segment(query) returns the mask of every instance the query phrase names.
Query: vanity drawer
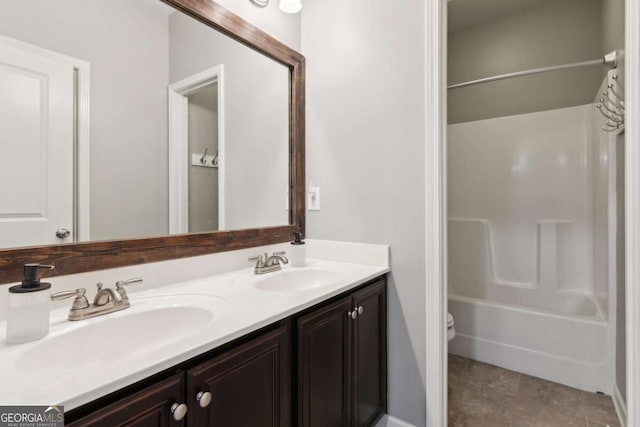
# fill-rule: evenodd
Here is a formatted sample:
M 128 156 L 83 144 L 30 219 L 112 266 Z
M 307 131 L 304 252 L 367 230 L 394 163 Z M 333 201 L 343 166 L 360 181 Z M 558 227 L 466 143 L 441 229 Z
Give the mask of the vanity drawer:
M 143 427 L 173 427 L 184 426 L 185 420 L 183 417 L 180 421 L 175 420 L 174 416 L 178 419 L 185 407 L 176 408 L 175 404 L 180 405 L 185 403 L 184 374 L 178 374 L 109 405 L 87 416 L 67 425 L 71 427 L 109 427 L 120 426 Z M 172 407 L 178 409 L 172 414 Z

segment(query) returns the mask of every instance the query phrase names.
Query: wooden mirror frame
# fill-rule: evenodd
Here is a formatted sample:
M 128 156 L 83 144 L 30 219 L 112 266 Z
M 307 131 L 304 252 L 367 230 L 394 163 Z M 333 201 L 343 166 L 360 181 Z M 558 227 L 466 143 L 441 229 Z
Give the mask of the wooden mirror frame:
M 52 264 L 57 268 L 46 276 L 64 275 L 215 253 L 290 241 L 294 230 L 305 232 L 305 60 L 304 56 L 211 0 L 159 0 L 239 42 L 288 67 L 290 73 L 289 114 L 289 194 L 290 200 L 289 225 L 250 229 L 164 236 L 158 237 L 90 242 L 0 250 L 0 284 L 22 281 L 24 263 L 33 262 Z

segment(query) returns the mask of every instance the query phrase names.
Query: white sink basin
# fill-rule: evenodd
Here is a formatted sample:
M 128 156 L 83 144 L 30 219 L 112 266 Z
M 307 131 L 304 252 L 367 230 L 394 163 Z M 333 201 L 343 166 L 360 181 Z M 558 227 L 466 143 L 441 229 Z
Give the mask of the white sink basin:
M 85 369 L 108 369 L 112 364 L 139 358 L 167 347 L 177 346 L 191 335 L 210 325 L 226 311 L 226 300 L 212 296 L 198 295 L 173 295 L 137 299 L 131 298 L 131 307 L 125 310 L 76 322 L 69 322 L 67 327 L 56 331 L 34 345 L 27 346 L 15 365 L 18 369 L 32 372 L 36 370 L 44 374 L 39 376 L 40 381 L 59 379 L 74 372 L 78 365 Z
M 254 286 L 259 289 L 267 291 L 298 291 L 316 288 L 336 284 L 339 280 L 339 275 L 335 272 L 322 269 L 291 269 L 268 274 L 256 281 Z

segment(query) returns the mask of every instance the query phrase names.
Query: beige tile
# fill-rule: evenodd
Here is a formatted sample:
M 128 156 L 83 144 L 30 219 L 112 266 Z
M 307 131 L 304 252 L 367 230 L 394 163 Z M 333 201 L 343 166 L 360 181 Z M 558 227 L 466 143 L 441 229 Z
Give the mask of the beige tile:
M 595 394 L 597 393 L 582 392 L 583 398 L 585 405 L 586 416 L 590 426 L 602 426 L 619 427 L 619 422 L 613 402 L 610 396 Z
M 605 423 L 601 421 L 599 421 L 587 420 L 587 427 L 621 427 L 620 423 L 616 421 L 617 422 L 609 423 Z
M 512 426 L 515 427 L 586 427 L 586 417 L 582 414 L 566 414 L 550 407 L 536 400 L 529 400 L 518 397 L 512 408 L 513 417 Z
M 585 408 L 581 391 L 573 388 L 526 375 L 522 375 L 520 379 L 520 384 L 518 390 L 518 397 L 534 405 L 538 405 L 541 410 L 546 410 L 570 416 L 575 418 L 586 419 Z
M 551 412 L 544 412 L 544 413 L 520 415 L 514 415 L 513 418 L 512 427 L 586 427 L 587 425 L 585 420 L 583 419 L 571 417 L 561 413 Z
M 469 360 L 455 355 L 450 354 L 448 358 L 448 381 L 449 393 L 451 393 L 452 389 L 458 387 L 460 383 L 459 382 L 462 374 L 469 363 Z
M 474 427 L 603 427 L 619 427 L 611 399 L 607 397 L 585 392 L 562 385 L 449 354 L 449 426 Z
M 448 423 L 448 427 L 511 427 L 512 424 L 510 422 L 506 421 L 486 420 L 481 418 L 476 418 L 464 415 L 461 416 L 452 420 L 450 419 Z
M 501 368 L 475 361 L 471 361 L 462 374 L 461 379 L 464 383 L 472 384 L 476 389 L 480 390 L 487 388 L 498 390 L 511 395 L 516 395 L 518 388 L 521 374 Z
M 492 389 L 486 389 L 481 393 L 471 389 L 457 390 L 453 398 L 450 398 L 448 415 L 449 426 L 467 426 L 472 427 L 493 426 L 497 427 L 504 426 L 506 427 L 511 425 L 512 417 L 511 410 L 515 398 L 501 391 Z
M 452 373 L 457 375 L 461 374 L 470 362 L 470 360 L 453 354 L 448 354 L 448 369 L 449 373 Z

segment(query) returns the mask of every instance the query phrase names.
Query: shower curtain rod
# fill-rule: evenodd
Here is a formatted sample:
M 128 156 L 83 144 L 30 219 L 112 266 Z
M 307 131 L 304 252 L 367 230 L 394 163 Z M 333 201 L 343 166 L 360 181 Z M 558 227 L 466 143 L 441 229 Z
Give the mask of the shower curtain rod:
M 448 89 L 453 89 L 465 87 L 477 84 L 490 82 L 517 77 L 566 69 L 581 67 L 599 65 L 608 65 L 612 68 L 616 68 L 618 61 L 618 55 L 616 51 L 612 51 L 600 59 L 547 67 L 540 68 L 516 72 L 478 79 L 448 86 Z

